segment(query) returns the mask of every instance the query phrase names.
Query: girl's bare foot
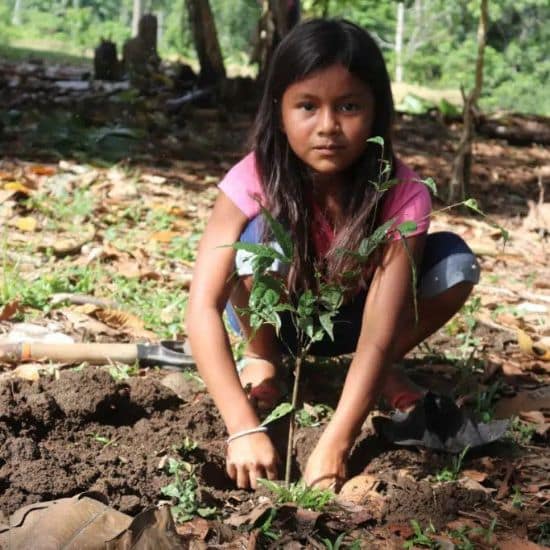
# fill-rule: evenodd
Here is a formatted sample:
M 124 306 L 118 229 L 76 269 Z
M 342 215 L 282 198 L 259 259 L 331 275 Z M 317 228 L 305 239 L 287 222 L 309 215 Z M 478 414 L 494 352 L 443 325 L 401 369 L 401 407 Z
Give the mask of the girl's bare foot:
M 284 393 L 284 390 L 281 383 L 277 378 L 278 370 L 274 362 L 256 356 L 246 355 L 237 364 L 239 376 L 242 386 L 247 389 L 249 398 L 259 411 L 267 411 L 273 409 L 281 399 Z
M 385 380 L 382 390 L 382 395 L 391 408 L 405 411 L 415 405 L 417 401 L 425 396 L 426 390 L 417 385 L 409 379 L 403 371 L 396 367 L 392 367 Z

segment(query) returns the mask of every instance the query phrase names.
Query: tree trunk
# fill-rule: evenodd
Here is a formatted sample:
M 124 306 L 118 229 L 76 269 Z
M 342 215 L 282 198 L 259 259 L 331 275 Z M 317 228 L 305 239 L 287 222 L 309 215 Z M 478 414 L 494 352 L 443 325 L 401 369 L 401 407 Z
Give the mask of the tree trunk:
M 259 80 L 263 80 L 266 74 L 274 49 L 283 37 L 296 25 L 300 18 L 300 0 L 262 0 L 262 13 L 258 25 L 258 35 L 256 49 L 252 56 L 252 60 L 258 62 L 259 66 Z M 328 10 L 328 1 L 325 5 Z
M 483 77 L 484 54 L 488 21 L 488 0 L 481 0 L 480 9 L 480 16 L 477 37 L 477 54 L 474 87 L 466 97 L 463 91 L 464 104 L 463 111 L 463 132 L 458 147 L 456 156 L 453 163 L 453 170 L 449 187 L 448 198 L 449 203 L 459 200 L 464 200 L 468 195 L 471 172 L 472 158 L 472 147 L 475 135 L 474 128 L 476 105 L 482 91 Z
M 403 44 L 404 22 L 404 12 L 405 10 L 403 2 L 397 2 L 397 19 L 395 41 L 396 64 L 395 71 L 395 81 L 399 83 L 403 81 L 403 61 L 402 56 Z
M 17 26 L 21 25 L 22 21 L 21 17 L 23 0 L 16 0 L 14 6 L 12 14 L 12 18 L 11 21 L 12 25 Z
M 133 0 L 132 24 L 132 36 L 137 36 L 139 29 L 139 22 L 143 14 L 143 0 Z
M 195 45 L 200 65 L 200 79 L 203 84 L 211 84 L 225 78 L 225 71 L 222 54 L 217 35 L 215 23 L 211 9 L 210 4 L 208 0 L 186 0 L 186 4 Z

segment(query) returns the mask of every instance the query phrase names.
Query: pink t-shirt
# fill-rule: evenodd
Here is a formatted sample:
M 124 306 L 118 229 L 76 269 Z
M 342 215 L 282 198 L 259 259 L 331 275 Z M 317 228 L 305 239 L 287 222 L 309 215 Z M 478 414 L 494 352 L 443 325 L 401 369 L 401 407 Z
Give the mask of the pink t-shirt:
M 406 221 L 414 221 L 417 225 L 416 229 L 406 235 L 411 236 L 427 232 L 429 225 L 429 215 L 431 211 L 431 199 L 428 189 L 420 180 L 417 174 L 401 161 L 397 161 L 396 178 L 401 182 L 389 189 L 384 195 L 379 220 L 380 224 L 391 219 L 395 220 L 394 227 Z M 220 188 L 250 220 L 260 213 L 260 207 L 257 198 L 260 202 L 264 196 L 256 166 L 254 151 L 251 152 L 235 165 L 229 171 L 219 184 Z M 313 236 L 318 253 L 321 257 L 329 249 L 334 237 L 333 228 L 318 207 L 314 213 L 315 219 L 313 225 L 315 229 Z M 393 238 L 400 238 L 397 232 Z

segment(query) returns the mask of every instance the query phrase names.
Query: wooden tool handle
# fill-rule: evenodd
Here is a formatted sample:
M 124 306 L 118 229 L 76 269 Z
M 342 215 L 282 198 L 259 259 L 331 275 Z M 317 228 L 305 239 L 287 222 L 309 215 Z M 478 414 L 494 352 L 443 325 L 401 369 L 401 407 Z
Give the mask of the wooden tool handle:
M 137 344 L 99 343 L 68 343 L 64 344 L 42 343 L 28 343 L 8 344 L 0 346 L 0 362 L 16 363 L 41 360 L 48 360 L 65 363 L 82 362 L 86 361 L 96 365 L 107 364 L 111 362 L 132 363 L 137 359 Z

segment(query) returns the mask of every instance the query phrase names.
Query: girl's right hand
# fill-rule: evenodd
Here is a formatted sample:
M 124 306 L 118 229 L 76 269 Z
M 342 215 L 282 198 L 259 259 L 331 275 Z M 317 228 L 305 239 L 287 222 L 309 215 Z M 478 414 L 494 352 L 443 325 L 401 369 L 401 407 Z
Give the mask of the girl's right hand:
M 277 479 L 277 465 L 279 462 L 279 458 L 275 449 L 269 437 L 264 433 L 260 432 L 241 437 L 230 442 L 228 446 L 226 460 L 226 467 L 229 477 L 235 481 L 238 488 L 245 489 L 249 488 L 256 489 L 258 485 L 257 478 L 266 478 L 272 480 Z

